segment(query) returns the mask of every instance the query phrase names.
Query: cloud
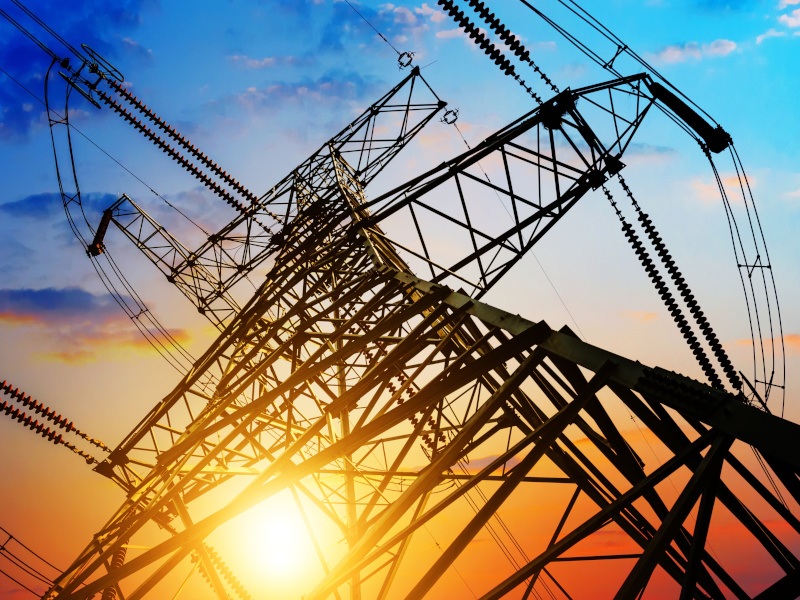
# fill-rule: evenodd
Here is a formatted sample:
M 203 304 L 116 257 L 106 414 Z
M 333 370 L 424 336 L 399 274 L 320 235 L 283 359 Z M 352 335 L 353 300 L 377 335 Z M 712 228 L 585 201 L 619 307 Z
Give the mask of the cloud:
M 674 148 L 663 146 L 633 142 L 628 147 L 622 160 L 627 163 L 661 163 L 666 162 L 672 159 L 676 156 L 676 152 Z
M 243 55 L 232 55 L 227 58 L 236 66 L 247 69 L 262 69 L 274 66 L 278 60 L 274 57 L 253 58 Z
M 771 29 L 766 32 L 756 37 L 756 43 L 761 44 L 764 40 L 775 37 L 781 37 L 785 36 L 785 32 L 778 31 L 774 29 Z
M 780 0 L 779 4 L 778 5 L 778 9 L 781 10 L 786 8 L 789 6 L 800 4 L 800 0 Z
M 800 334 L 794 334 L 790 333 L 783 336 L 783 346 L 787 354 L 796 354 L 800 355 Z M 734 341 L 735 345 L 751 347 L 753 346 L 753 340 L 748 338 L 744 338 Z M 773 341 L 766 337 L 763 341 L 766 346 L 773 342 L 776 347 L 780 348 L 781 344 L 780 338 L 775 338 Z
M 500 455 L 493 455 L 484 457 L 471 459 L 467 467 L 468 473 L 472 474 L 477 473 L 497 459 Z M 513 456 L 505 464 L 505 471 L 509 470 L 518 464 L 522 459 L 518 456 Z M 501 465 L 497 470 L 502 470 L 503 466 Z
M 417 17 L 411 10 L 406 7 L 398 6 L 391 4 L 384 4 L 378 14 L 385 15 L 389 15 L 393 23 L 405 26 L 409 25 L 413 25 L 417 23 Z
M 320 42 L 315 52 L 326 54 L 342 53 L 351 46 L 355 32 L 361 32 L 362 28 L 374 35 L 374 33 L 365 22 L 373 23 L 378 30 L 386 32 L 391 21 L 381 17 L 384 13 L 380 13 L 369 7 L 361 5 L 357 8 L 363 19 L 345 2 L 338 2 L 333 5 L 331 17 L 322 27 Z
M 695 179 L 690 182 L 691 187 L 699 199 L 704 202 L 718 202 L 721 198 L 720 191 L 718 185 Z M 722 184 L 729 201 L 738 204 L 742 203 L 742 183 L 737 175 L 727 175 L 721 177 Z M 756 178 L 751 177 L 747 177 L 747 182 L 752 190 L 757 184 Z
M 737 44 L 732 41 L 724 39 L 719 39 L 707 44 L 701 44 L 697 42 L 688 42 L 684 44 L 668 46 L 658 51 L 653 57 L 655 61 L 664 64 L 670 64 L 684 62 L 688 60 L 700 60 L 707 57 L 720 57 L 728 55 L 737 49 Z
M 757 4 L 759 0 L 693 0 L 694 7 L 711 12 L 718 12 L 741 11 L 748 10 Z
M 111 315 L 118 316 L 118 310 L 114 301 L 109 295 L 97 296 L 79 288 L 68 288 L 62 289 L 49 288 L 40 290 L 26 289 L 0 289 L 0 320 L 8 322 L 20 321 L 25 322 L 36 322 L 43 325 L 56 326 L 76 319 L 89 317 L 104 320 Z
M 466 34 L 462 29 L 457 27 L 453 29 L 443 30 L 436 32 L 435 37 L 440 39 L 444 39 L 465 38 Z
M 96 295 L 79 288 L 66 288 L 24 289 L 0 289 L 0 322 L 10 326 L 24 326 L 34 329 L 33 341 L 46 349 L 39 354 L 47 359 L 71 363 L 91 361 L 132 350 L 140 352 L 151 350 L 149 342 L 142 336 L 109 294 Z M 182 342 L 187 341 L 187 333 L 181 330 L 169 331 L 172 337 Z
M 415 13 L 424 17 L 427 17 L 430 21 L 434 23 L 438 23 L 442 22 L 446 20 L 446 16 L 444 12 L 440 10 L 430 7 L 427 3 L 423 3 L 420 7 L 414 9 Z
M 788 15 L 781 15 L 778 19 L 778 21 L 791 28 L 795 28 L 800 27 L 800 8 L 794 10 Z
M 299 82 L 277 82 L 261 87 L 251 87 L 235 98 L 236 104 L 249 110 L 273 110 L 282 105 L 303 103 L 331 105 L 354 100 L 359 101 L 371 95 L 376 91 L 377 83 L 355 72 L 336 70 L 328 72 L 317 79 L 306 79 Z
M 18 200 L 0 204 L 0 213 L 13 217 L 20 218 L 32 218 L 38 220 L 51 217 L 58 213 L 61 209 L 62 203 L 60 195 L 53 193 L 43 193 L 41 194 L 34 194 Z
M 710 56 L 725 56 L 733 52 L 737 48 L 737 44 L 732 41 L 724 39 L 719 39 L 714 41 L 710 44 L 704 47 L 705 53 Z
M 140 63 L 151 63 L 153 60 L 153 54 L 152 50 L 143 46 L 133 38 L 127 36 L 122 38 L 121 43 L 124 50 L 130 55 L 136 58 Z
M 127 35 L 138 26 L 142 8 L 147 0 L 121 0 L 111 3 L 100 0 L 85 0 L 81 2 L 63 2 L 59 0 L 42 0 L 36 3 L 36 13 L 52 25 L 62 37 L 75 47 L 84 42 L 112 63 L 121 50 L 147 53 Z M 22 33 L 13 28 L 9 23 L 3 22 L 0 32 L 0 63 L 21 86 L 11 82 L 0 85 L 0 140 L 13 140 L 25 139 L 32 127 L 47 123 L 41 119 L 41 106 L 21 85 L 40 98 L 43 96 L 43 81 L 51 58 Z M 46 42 L 56 54 L 62 57 L 70 56 L 70 51 L 47 34 L 34 22 L 21 11 L 9 7 L 8 11 L 11 16 L 38 38 Z M 73 64 L 78 58 L 72 57 Z
M 43 219 L 61 216 L 63 212 L 61 196 L 55 193 L 42 193 L 27 196 L 18 200 L 0 204 L 0 214 L 4 214 L 14 218 Z M 90 214 L 99 214 L 118 199 L 116 195 L 104 193 L 87 193 L 81 195 L 83 210 Z
M 786 334 L 784 337 L 784 341 L 785 347 L 788 352 L 795 354 L 800 354 L 800 334 Z
M 654 320 L 658 318 L 658 314 L 654 312 L 646 311 L 625 311 L 624 315 L 636 321 L 643 322 L 649 322 Z

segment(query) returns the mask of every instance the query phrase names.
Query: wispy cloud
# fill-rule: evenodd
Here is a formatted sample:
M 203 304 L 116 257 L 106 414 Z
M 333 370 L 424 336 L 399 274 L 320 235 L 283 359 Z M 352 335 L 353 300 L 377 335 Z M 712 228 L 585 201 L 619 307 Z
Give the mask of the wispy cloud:
M 722 12 L 741 11 L 748 10 L 757 4 L 759 0 L 692 0 L 692 2 L 696 7 L 709 12 Z
M 700 60 L 711 57 L 722 57 L 734 52 L 737 48 L 737 44 L 731 40 L 723 39 L 719 39 L 707 44 L 701 44 L 697 42 L 688 42 L 684 44 L 672 45 L 663 48 L 653 55 L 653 59 L 657 62 L 664 64 L 670 64 L 684 62 L 688 60 Z
M 20 199 L 0 204 L 0 214 L 4 214 L 10 217 L 41 220 L 46 218 L 59 217 L 63 214 L 61 195 L 54 193 L 42 193 L 30 195 Z M 82 204 L 85 210 L 91 213 L 100 213 L 117 199 L 116 195 L 101 193 L 87 193 L 82 195 Z
M 48 348 L 39 354 L 46 359 L 69 363 L 93 361 L 103 357 L 118 355 L 122 356 L 131 351 L 143 352 L 152 350 L 149 344 L 120 310 L 110 295 L 96 295 L 81 289 L 72 288 L 18 289 L 0 289 L 0 322 L 10 326 L 22 326 L 32 328 L 34 334 L 40 334 L 40 346 Z M 173 338 L 183 342 L 189 338 L 184 330 L 169 331 Z
M 356 73 L 336 70 L 329 72 L 316 79 L 307 79 L 297 82 L 277 82 L 261 87 L 250 87 L 243 93 L 235 97 L 235 103 L 249 110 L 273 109 L 287 103 L 308 103 L 330 105 L 353 100 L 360 100 L 367 97 L 376 91 L 377 83 Z
M 417 17 L 414 12 L 409 8 L 388 3 L 381 6 L 379 14 L 389 17 L 393 24 L 406 25 L 413 25 L 417 23 Z
M 783 346 L 787 354 L 800 354 L 800 334 L 789 333 L 783 336 Z M 735 345 L 742 346 L 753 347 L 753 339 L 744 338 L 736 340 Z M 781 345 L 780 339 L 770 340 L 768 337 L 763 343 L 768 344 L 772 341 L 776 347 L 780 347 Z
M 786 334 L 784 337 L 784 341 L 787 351 L 796 354 L 800 354 L 800 334 Z
M 493 455 L 471 459 L 467 467 L 467 471 L 472 474 L 477 473 L 497 459 L 499 455 Z M 505 463 L 505 470 L 507 471 L 520 463 L 520 458 L 518 456 L 514 456 Z M 497 469 L 502 470 L 502 466 Z
M 796 28 L 800 27 L 800 8 L 795 9 L 790 13 L 779 16 L 778 21 L 790 28 Z
M 721 196 L 719 188 L 717 184 L 695 179 L 689 183 L 696 196 L 703 202 L 716 202 L 721 200 Z M 721 177 L 722 184 L 729 201 L 733 203 L 739 203 L 743 202 L 742 196 L 743 192 L 742 187 L 742 182 L 737 175 L 727 175 Z M 746 180 L 752 190 L 757 184 L 756 179 L 751 176 Z
M 153 54 L 152 50 L 143 46 L 133 38 L 125 36 L 121 41 L 124 48 L 131 54 L 135 56 L 142 61 L 149 62 L 153 60 Z
M 777 30 L 773 28 L 756 37 L 756 43 L 760 44 L 767 39 L 778 37 L 783 37 L 786 35 L 785 32 Z
M 262 69 L 272 67 L 277 63 L 277 59 L 273 57 L 254 58 L 244 55 L 232 55 L 227 58 L 236 66 L 247 69 Z
M 655 320 L 658 318 L 658 314 L 654 312 L 648 311 L 628 311 L 622 314 L 625 316 L 636 321 L 645 323 L 646 322 L 650 322 Z
M 458 28 L 443 30 L 436 32 L 435 37 L 443 39 L 466 38 L 466 35 L 462 29 L 457 27 Z
M 427 3 L 423 3 L 420 7 L 415 8 L 414 12 L 419 15 L 428 19 L 434 23 L 439 23 L 446 20 L 446 16 L 444 12 L 436 8 L 430 7 Z
M 639 143 L 634 142 L 629 145 L 625 153 L 623 160 L 628 164 L 637 163 L 663 163 L 673 159 L 676 155 L 675 149 L 670 147 Z

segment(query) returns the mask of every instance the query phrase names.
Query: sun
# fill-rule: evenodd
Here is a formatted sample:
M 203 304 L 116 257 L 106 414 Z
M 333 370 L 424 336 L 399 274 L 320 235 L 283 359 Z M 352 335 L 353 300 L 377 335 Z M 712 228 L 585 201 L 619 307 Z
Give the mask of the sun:
M 242 539 L 243 549 L 254 563 L 274 576 L 289 577 L 300 574 L 309 559 L 313 559 L 313 547 L 306 527 L 297 511 L 283 510 L 263 510 L 263 506 L 261 511 L 252 511 L 247 533 Z
M 324 574 L 309 528 L 313 531 L 317 544 L 322 548 L 329 544 L 331 537 L 320 517 L 310 506 L 304 505 L 301 510 L 291 493 L 287 492 L 268 499 L 232 520 L 218 532 L 217 540 L 211 540 L 212 544 L 218 543 L 240 580 L 250 592 L 260 597 L 297 599 L 310 590 L 310 586 Z

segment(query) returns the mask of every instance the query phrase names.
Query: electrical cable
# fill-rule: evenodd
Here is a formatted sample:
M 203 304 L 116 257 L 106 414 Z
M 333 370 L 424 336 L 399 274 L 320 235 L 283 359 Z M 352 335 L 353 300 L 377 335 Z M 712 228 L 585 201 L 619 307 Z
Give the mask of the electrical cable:
M 8 544 L 12 541 L 21 547 L 41 562 L 61 574 L 63 570 L 53 564 L 39 554 L 20 540 L 4 527 L 0 525 L 0 532 L 8 536 L 8 538 L 0 547 L 1 548 L 5 549 Z M 45 575 L 34 569 L 34 571 L 38 573 L 47 580 Z
M 765 403 L 769 398 L 774 379 L 776 355 L 775 342 L 776 337 L 780 340 L 781 384 L 775 386 L 782 390 L 781 397 L 781 418 L 784 414 L 785 404 L 785 388 L 783 384 L 786 379 L 785 344 L 779 299 L 776 284 L 766 241 L 757 208 L 755 204 L 749 180 L 736 148 L 731 143 L 730 150 L 738 177 L 755 247 L 763 251 L 766 262 L 761 261 L 760 267 L 767 307 L 767 318 L 769 325 L 769 338 L 772 360 L 771 373 L 768 378 L 766 366 L 763 371 L 765 390 Z M 775 305 L 775 316 L 774 321 L 777 326 L 777 336 L 773 328 L 772 301 Z M 757 254 L 756 262 L 760 259 L 760 250 Z M 766 277 L 765 272 L 769 272 L 769 283 Z M 756 227 L 752 226 L 754 218 Z M 763 349 L 763 337 L 761 341 Z
M 40 597 L 40 594 L 27 586 L 2 569 L 0 569 L 0 573 L 15 583 L 19 585 L 27 591 L 31 593 L 38 598 Z
M 206 236 L 211 236 L 209 232 L 183 212 L 180 208 L 176 206 L 163 196 L 120 161 L 73 124 L 69 122 L 69 127 L 77 133 L 104 155 L 116 164 L 141 184 L 162 201 L 199 230 Z M 44 100 L 43 100 L 13 76 L 0 65 L 0 71 L 20 87 L 41 104 L 46 107 Z M 62 118 L 57 111 L 51 110 L 57 117 Z
M 111 294 L 115 301 L 135 323 L 136 327 L 145 337 L 150 345 L 180 373 L 185 374 L 195 360 L 152 315 L 116 266 L 107 252 L 106 256 L 119 280 L 132 296 L 135 296 L 140 310 L 135 312 L 129 310 L 127 305 L 111 280 L 99 264 L 92 260 L 93 266 L 107 291 Z M 156 195 L 181 214 L 186 216 L 159 194 L 150 186 L 76 127 L 71 124 L 67 116 L 63 116 L 49 107 L 49 104 L 0 67 L 0 70 L 25 91 L 43 105 L 48 113 L 52 112 L 62 123 L 67 125 L 68 131 L 73 130 L 80 135 L 135 178 Z M 171 352 L 160 342 L 158 336 L 152 336 L 147 327 L 141 327 L 136 317 L 144 313 L 147 314 L 150 321 L 163 336 L 170 341 L 172 347 L 189 360 L 190 366 L 184 366 L 170 360 Z M 65 211 L 68 223 L 73 233 L 86 248 L 87 244 L 65 202 Z M 57 174 L 59 186 L 63 193 L 60 171 L 57 167 Z M 204 230 L 191 220 L 185 217 L 193 224 L 207 234 Z M 91 227 L 84 213 L 84 220 L 91 230 Z M 70 156 L 73 161 L 71 149 L 72 145 L 70 140 Z M 53 145 L 55 153 L 55 143 L 53 139 Z M 49 81 L 49 74 L 45 79 Z M 56 165 L 58 160 L 56 155 Z
M 30 39 L 55 61 L 59 61 L 62 59 L 57 54 L 37 38 L 7 13 L 4 10 L 0 9 L 0 16 L 4 17 L 8 21 L 22 33 Z
M 669 289 L 658 272 L 641 241 L 618 207 L 609 190 L 603 185 L 603 190 L 618 218 L 625 235 L 661 298 L 712 386 L 718 389 L 724 389 L 722 382 L 700 344 Z
M 12 553 L 6 547 L 0 547 L 0 557 L 4 558 L 27 575 L 32 578 L 48 586 L 52 585 L 53 581 L 39 571 L 27 564 L 23 560 Z
M 469 36 L 473 41 L 504 73 L 517 81 L 538 104 L 542 104 L 543 100 L 519 75 L 510 61 L 501 50 L 496 47 L 464 13 L 456 8 L 453 0 L 437 0 L 437 2 Z M 550 79 L 545 75 L 531 58 L 528 50 L 523 46 L 519 40 L 500 24 L 482 3 L 475 0 L 470 0 L 470 4 L 482 15 L 501 38 L 508 48 L 521 61 L 529 64 L 544 82 L 557 93 L 557 89 Z
M 376 34 L 398 54 L 400 57 L 402 54 L 378 29 L 373 26 L 371 22 L 366 19 L 355 7 L 349 0 L 344 0 L 347 4 L 368 26 L 374 30 Z
M 13 3 L 27 14 L 31 18 L 71 52 L 77 57 L 85 61 L 86 59 L 85 55 L 74 47 L 54 30 L 48 26 L 45 22 L 18 0 L 12 0 Z

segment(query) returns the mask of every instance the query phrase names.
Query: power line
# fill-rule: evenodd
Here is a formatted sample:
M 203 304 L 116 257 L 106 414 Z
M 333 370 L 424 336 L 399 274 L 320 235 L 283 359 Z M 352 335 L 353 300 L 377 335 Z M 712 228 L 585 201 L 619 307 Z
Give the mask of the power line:
M 357 10 L 353 4 L 349 0 L 345 0 L 349 7 L 371 28 L 375 31 L 377 35 L 393 49 L 399 56 L 403 54 L 393 45 L 389 41 L 370 21 L 366 19 L 362 13 Z

